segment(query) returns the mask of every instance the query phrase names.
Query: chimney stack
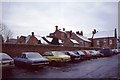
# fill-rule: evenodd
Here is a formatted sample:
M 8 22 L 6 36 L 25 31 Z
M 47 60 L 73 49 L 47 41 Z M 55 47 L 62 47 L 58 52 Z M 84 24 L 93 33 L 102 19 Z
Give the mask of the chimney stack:
M 79 31 L 76 31 L 76 34 L 80 35 Z
M 63 31 L 65 31 L 65 28 L 63 28 Z
M 76 34 L 83 36 L 83 31 L 79 32 L 80 31 L 76 31 Z
M 70 38 L 72 35 L 72 30 L 70 30 Z
M 17 41 L 19 38 L 19 36 L 17 36 Z
M 34 32 L 32 32 L 32 36 L 34 36 Z
M 58 30 L 58 26 L 56 24 L 55 28 L 56 26 L 56 32 Z
M 82 30 L 80 34 L 81 34 L 82 37 L 83 35 L 83 31 Z

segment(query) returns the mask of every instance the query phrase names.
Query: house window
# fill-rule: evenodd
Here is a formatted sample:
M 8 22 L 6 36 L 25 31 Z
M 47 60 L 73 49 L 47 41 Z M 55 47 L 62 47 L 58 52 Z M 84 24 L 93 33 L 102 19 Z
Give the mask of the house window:
M 97 41 L 97 45 L 100 45 L 100 41 L 98 39 Z
M 109 44 L 112 44 L 112 40 L 109 40 Z
M 104 43 L 106 43 L 106 39 L 104 39 Z

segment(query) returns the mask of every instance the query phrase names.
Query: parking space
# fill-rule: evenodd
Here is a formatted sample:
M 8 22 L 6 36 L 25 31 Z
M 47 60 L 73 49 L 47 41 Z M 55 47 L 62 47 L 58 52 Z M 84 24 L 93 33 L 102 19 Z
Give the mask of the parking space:
M 120 58 L 117 58 L 120 56 L 119 54 L 117 55 L 113 55 L 115 56 L 101 58 L 88 60 L 83 61 L 79 62 L 69 63 L 65 63 L 64 65 L 55 67 L 51 66 L 49 66 L 49 65 L 42 68 L 30 68 L 32 69 L 22 68 L 14 67 L 13 69 L 9 71 L 10 70 L 3 71 L 3 75 L 2 73 L 3 78 L 117 78 L 119 77 L 118 72 L 119 74 L 118 66 L 120 66 L 120 62 L 119 64 L 118 61 Z

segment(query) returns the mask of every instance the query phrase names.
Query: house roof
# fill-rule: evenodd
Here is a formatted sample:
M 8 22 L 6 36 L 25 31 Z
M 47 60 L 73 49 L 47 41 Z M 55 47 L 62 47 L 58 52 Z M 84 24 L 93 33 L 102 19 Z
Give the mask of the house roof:
M 17 39 L 8 39 L 10 40 L 6 41 L 6 43 L 10 43 L 14 44 L 17 43 Z
M 44 37 L 50 42 L 51 42 L 53 38 L 48 37 Z
M 28 42 L 31 36 L 32 35 L 28 35 L 25 39 L 26 39 L 25 42 L 26 44 Z
M 80 35 L 76 34 L 78 37 L 85 41 L 90 42 L 91 42 L 88 38 Z
M 94 36 L 94 38 L 100 38 L 111 37 L 115 37 L 115 33 L 114 30 L 109 30 L 111 31 L 98 31 Z M 85 36 L 89 38 L 92 38 L 92 34 L 86 34 Z
M 36 38 L 41 41 L 42 44 L 49 44 L 40 36 L 35 35 Z M 50 43 L 52 40 L 52 38 L 46 37 L 45 37 Z
M 78 43 L 80 42 L 75 41 L 77 40 L 71 39 L 70 40 L 74 43 L 80 44 Z

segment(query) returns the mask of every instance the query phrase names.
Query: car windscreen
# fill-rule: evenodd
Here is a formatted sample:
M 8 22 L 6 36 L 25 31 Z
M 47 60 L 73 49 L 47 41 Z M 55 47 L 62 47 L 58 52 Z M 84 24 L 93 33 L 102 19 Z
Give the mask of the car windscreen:
M 27 54 L 27 58 L 42 58 L 42 56 L 38 53 L 29 53 L 31 54 Z
M 73 52 L 69 51 L 70 54 L 73 55 L 78 55 Z
M 2 53 L 0 53 L 0 60 L 8 60 L 12 59 L 9 55 Z
M 85 55 L 82 51 L 78 51 L 78 54 L 81 55 Z
M 62 55 L 66 55 L 62 52 L 53 52 L 52 51 L 53 55 L 57 56 Z

